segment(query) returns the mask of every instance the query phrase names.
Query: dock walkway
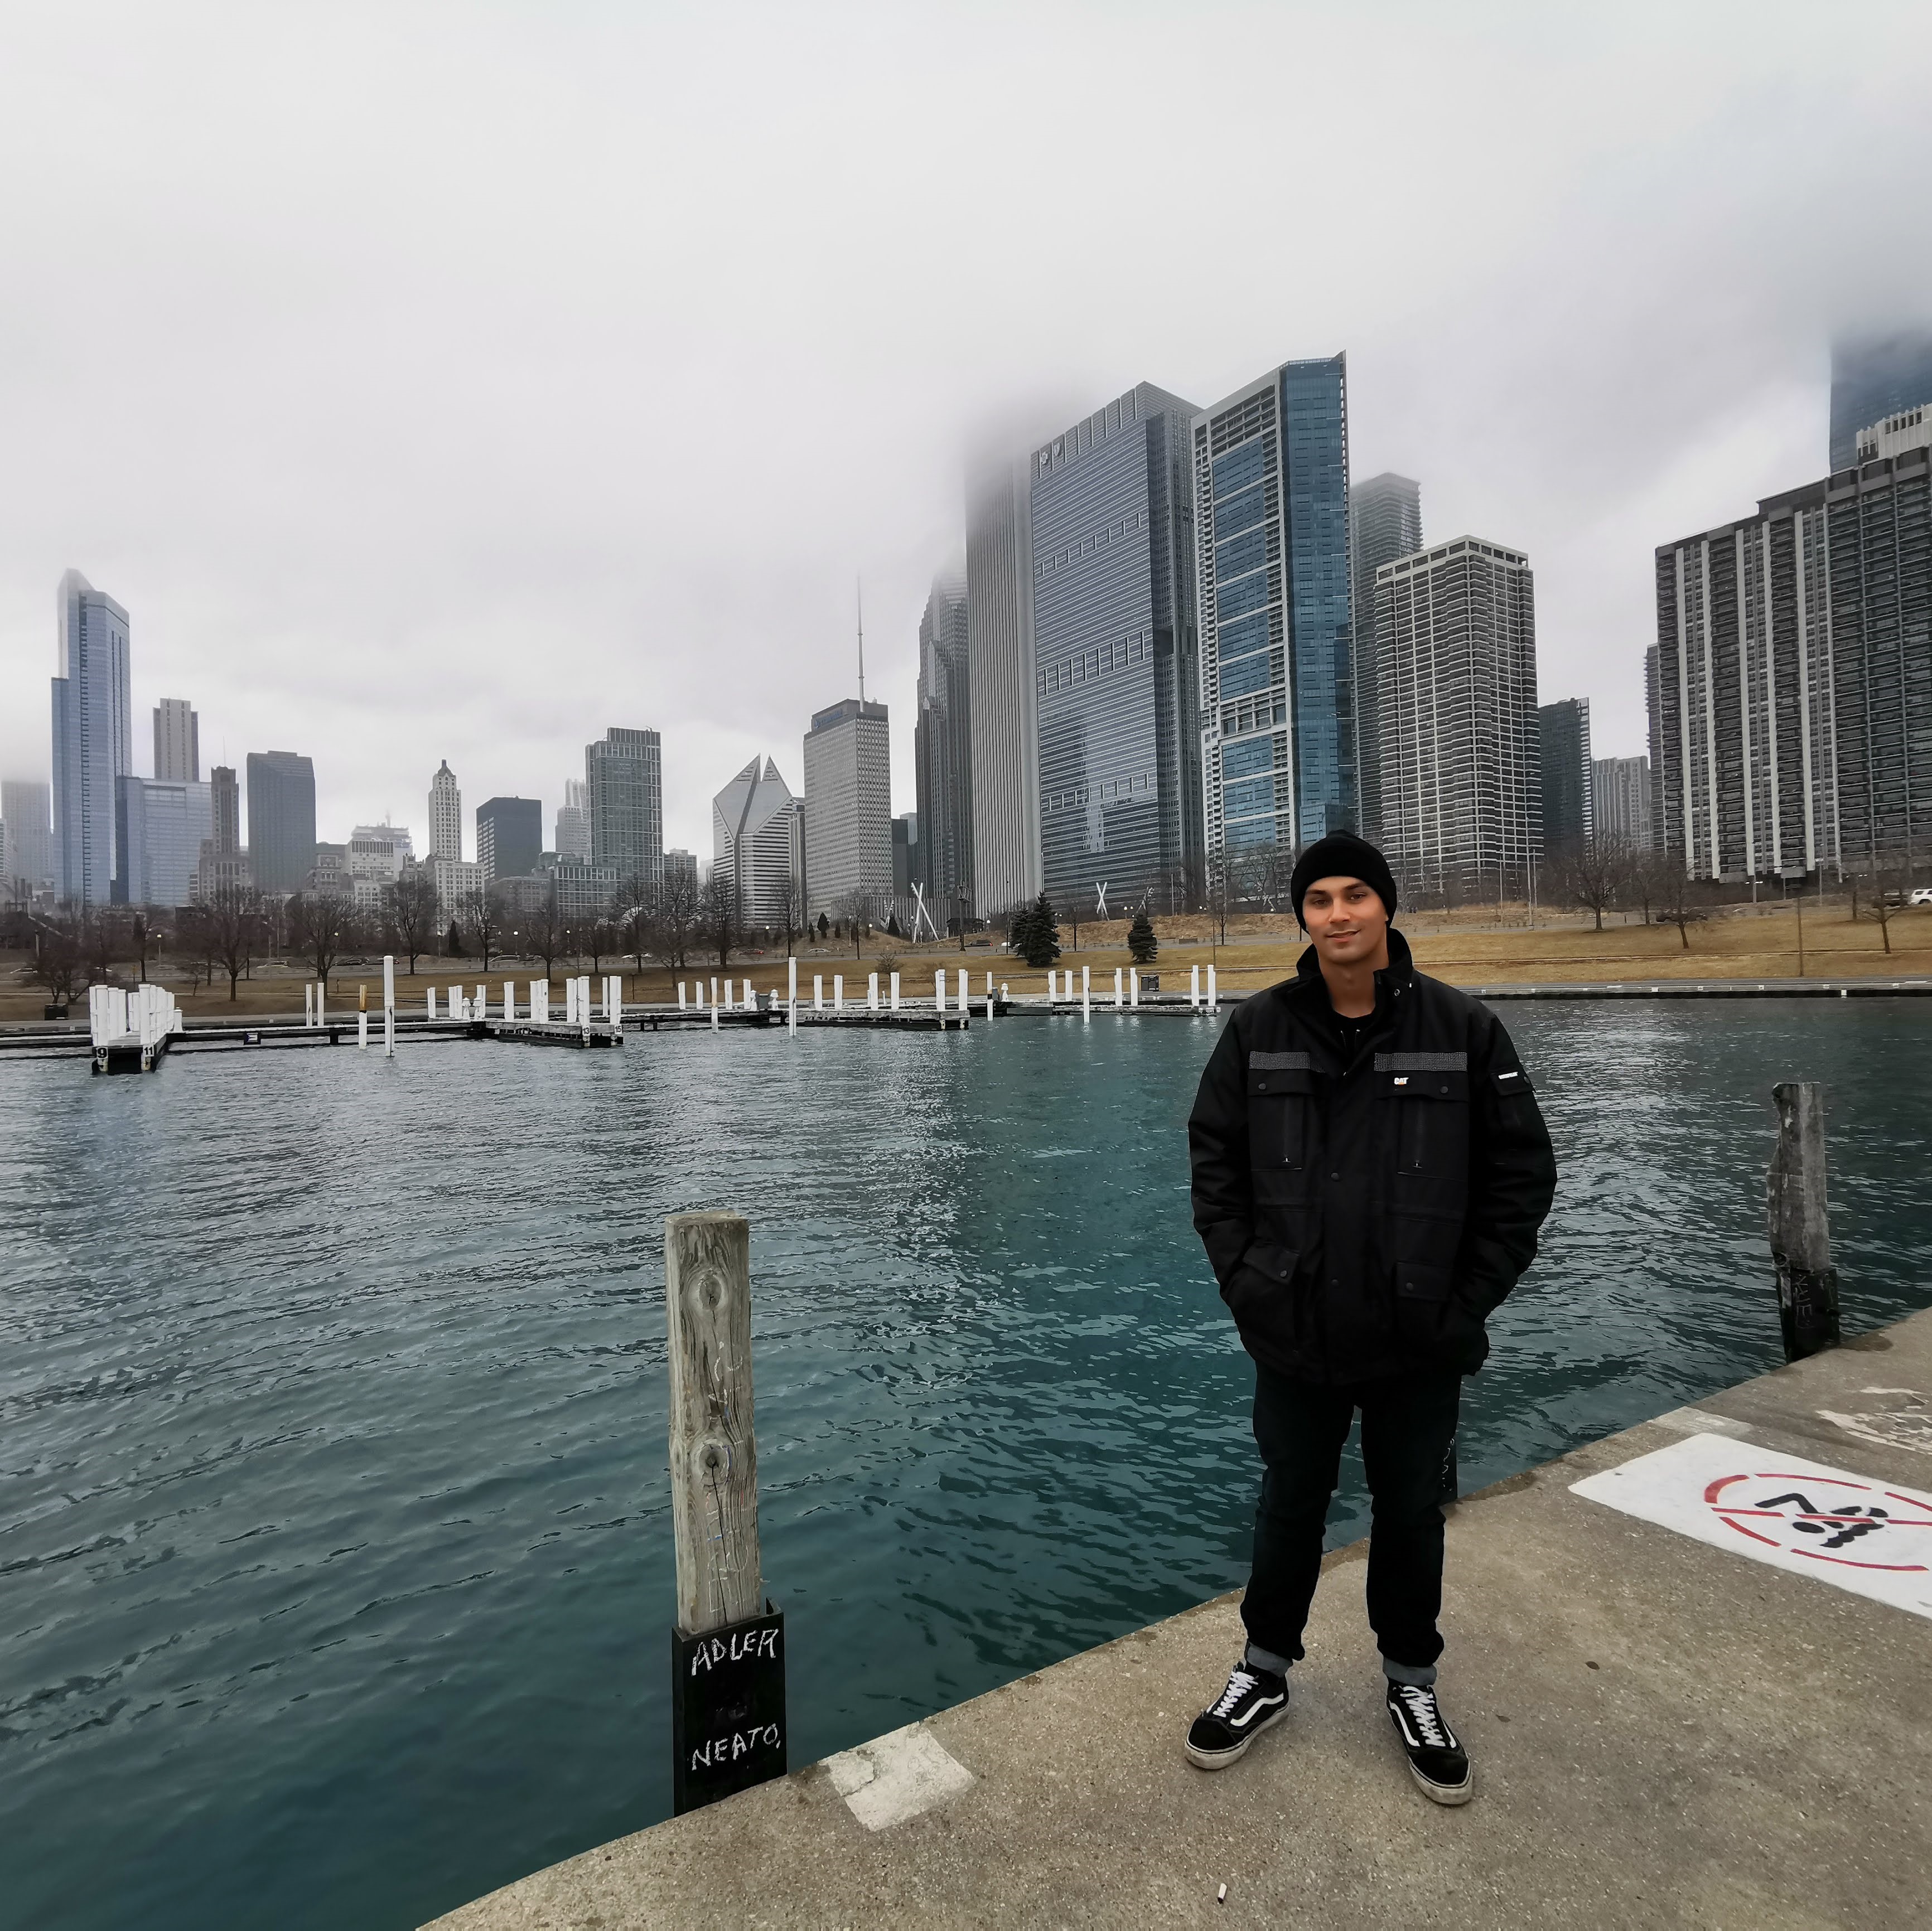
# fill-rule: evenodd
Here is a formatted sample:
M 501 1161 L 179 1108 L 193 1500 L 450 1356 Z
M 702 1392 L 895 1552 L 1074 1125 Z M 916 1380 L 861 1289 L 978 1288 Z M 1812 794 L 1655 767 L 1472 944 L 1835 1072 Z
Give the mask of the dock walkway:
M 1476 1799 L 1463 1810 L 1437 1810 L 1412 1789 L 1390 1731 L 1362 1599 L 1364 1543 L 1329 1557 L 1288 1717 L 1226 1772 L 1203 1775 L 1182 1759 L 1180 1734 L 1237 1655 L 1241 1633 L 1232 1596 L 1119 1639 L 842 1756 L 544 1870 L 436 1921 L 438 1931 L 622 1931 L 644 1927 L 1680 1925 L 1764 1931 L 1922 1922 L 1932 1888 L 1932 1585 L 1905 1577 L 1928 1607 L 1919 1614 L 1832 1585 L 1795 1558 L 1778 1567 L 1658 1525 L 1573 1492 L 1572 1484 L 1662 1450 L 1724 1457 L 1783 1490 L 1791 1458 L 1905 1491 L 1932 1489 L 1932 1312 L 1584 1448 L 1462 1501 L 1451 1513 L 1442 1695 L 1475 1761 Z M 1880 1567 L 1898 1540 L 1912 1552 L 1911 1497 L 1894 1495 L 1890 1525 L 1859 1545 Z

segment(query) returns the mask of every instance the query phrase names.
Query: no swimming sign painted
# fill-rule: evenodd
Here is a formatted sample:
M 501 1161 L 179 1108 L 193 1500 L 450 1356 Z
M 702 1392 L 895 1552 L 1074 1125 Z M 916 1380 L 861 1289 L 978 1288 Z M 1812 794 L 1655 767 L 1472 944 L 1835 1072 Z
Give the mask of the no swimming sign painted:
M 1571 1485 L 1572 1492 L 1721 1549 L 1932 1619 L 1932 1496 L 1708 1432 L 1699 1434 Z

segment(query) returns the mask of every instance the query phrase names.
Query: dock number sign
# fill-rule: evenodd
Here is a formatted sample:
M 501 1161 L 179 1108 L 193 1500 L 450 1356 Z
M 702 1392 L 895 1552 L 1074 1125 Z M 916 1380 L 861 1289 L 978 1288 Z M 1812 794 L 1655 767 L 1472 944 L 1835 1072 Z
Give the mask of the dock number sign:
M 1573 1492 L 1712 1545 L 1932 1618 L 1932 1496 L 1712 1434 L 1700 1434 L 1571 1485 Z

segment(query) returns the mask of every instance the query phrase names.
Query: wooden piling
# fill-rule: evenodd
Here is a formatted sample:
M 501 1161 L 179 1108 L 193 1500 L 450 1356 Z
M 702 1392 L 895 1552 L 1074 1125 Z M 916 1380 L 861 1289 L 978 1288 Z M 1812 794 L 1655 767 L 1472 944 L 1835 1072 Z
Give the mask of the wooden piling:
M 672 1216 L 665 1221 L 666 1303 L 670 1386 L 670 1449 L 679 1628 L 694 1636 L 757 1615 L 764 1607 L 758 1525 L 750 1341 L 748 1224 L 742 1216 L 728 1212 L 697 1212 Z
M 1840 1339 L 1837 1276 L 1831 1262 L 1822 1089 L 1816 1082 L 1786 1082 L 1772 1088 L 1780 1130 L 1768 1174 L 1768 1219 L 1784 1348 L 1787 1360 L 1796 1360 L 1838 1344 Z

